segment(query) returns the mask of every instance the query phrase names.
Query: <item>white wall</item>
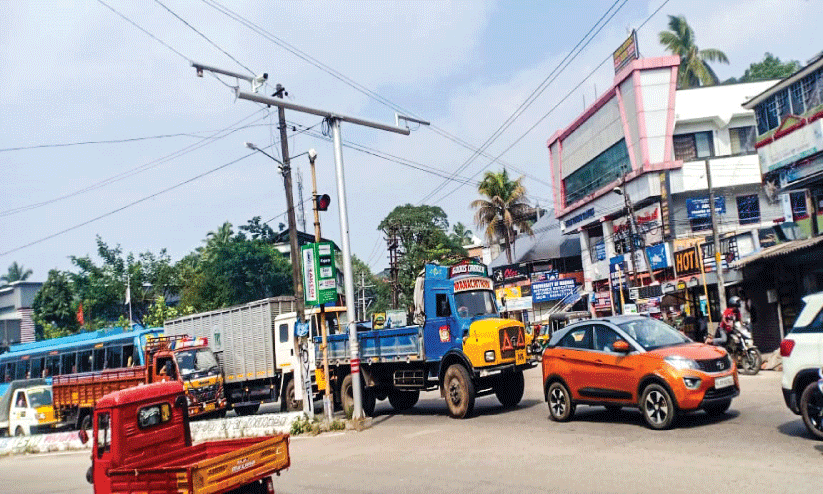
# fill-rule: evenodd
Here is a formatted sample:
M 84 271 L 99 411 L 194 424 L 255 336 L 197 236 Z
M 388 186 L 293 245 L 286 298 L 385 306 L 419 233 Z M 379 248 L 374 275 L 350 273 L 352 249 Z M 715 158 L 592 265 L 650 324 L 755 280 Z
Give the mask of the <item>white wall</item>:
M 617 99 L 614 97 L 582 124 L 563 141 L 562 166 L 562 177 L 566 177 L 590 161 L 624 137 Z

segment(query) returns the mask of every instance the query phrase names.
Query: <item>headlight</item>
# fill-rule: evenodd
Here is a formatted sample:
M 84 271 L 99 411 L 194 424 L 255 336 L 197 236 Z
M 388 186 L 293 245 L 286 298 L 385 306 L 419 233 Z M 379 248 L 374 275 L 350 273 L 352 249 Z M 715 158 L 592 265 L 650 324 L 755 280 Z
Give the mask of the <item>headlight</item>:
M 683 378 L 685 386 L 689 389 L 696 389 L 700 386 L 701 382 L 701 378 L 691 377 L 685 377 Z
M 37 420 L 41 421 L 46 419 L 46 415 L 43 413 L 37 413 L 36 416 Z
M 688 369 L 693 370 L 700 370 L 697 362 L 692 359 L 687 358 L 679 356 L 669 356 L 664 359 L 666 363 L 679 370 L 684 370 Z
M 494 350 L 490 350 L 485 352 L 484 357 L 486 362 L 493 362 L 495 359 L 495 354 Z

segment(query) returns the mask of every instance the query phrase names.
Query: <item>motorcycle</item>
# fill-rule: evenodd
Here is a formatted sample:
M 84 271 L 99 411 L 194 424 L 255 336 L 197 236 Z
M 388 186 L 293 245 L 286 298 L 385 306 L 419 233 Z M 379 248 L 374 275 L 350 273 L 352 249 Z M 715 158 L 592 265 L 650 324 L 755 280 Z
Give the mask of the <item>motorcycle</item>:
M 823 439 L 823 369 L 819 371 L 820 380 L 809 384 L 801 395 L 800 406 L 802 416 L 804 424 L 811 434 L 818 439 Z
M 759 372 L 762 362 L 762 357 L 760 352 L 754 344 L 749 328 L 738 322 L 734 326 L 733 330 L 728 336 L 728 340 L 726 344 L 726 348 L 730 355 L 735 359 L 738 369 L 741 374 L 754 375 Z

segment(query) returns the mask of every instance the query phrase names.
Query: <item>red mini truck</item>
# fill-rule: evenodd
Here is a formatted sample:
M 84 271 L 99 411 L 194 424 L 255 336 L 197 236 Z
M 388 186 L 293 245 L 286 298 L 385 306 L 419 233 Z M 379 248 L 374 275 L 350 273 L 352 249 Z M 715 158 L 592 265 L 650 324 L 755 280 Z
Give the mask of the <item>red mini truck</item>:
M 185 390 L 181 383 L 174 381 L 139 386 L 108 394 L 97 401 L 93 417 L 92 465 L 87 474 L 96 494 L 135 494 L 140 493 L 209 494 L 274 493 L 271 476 L 290 466 L 289 434 L 281 434 L 271 437 L 233 439 L 208 442 L 192 445 Z M 84 430 L 79 432 L 84 441 L 89 440 Z

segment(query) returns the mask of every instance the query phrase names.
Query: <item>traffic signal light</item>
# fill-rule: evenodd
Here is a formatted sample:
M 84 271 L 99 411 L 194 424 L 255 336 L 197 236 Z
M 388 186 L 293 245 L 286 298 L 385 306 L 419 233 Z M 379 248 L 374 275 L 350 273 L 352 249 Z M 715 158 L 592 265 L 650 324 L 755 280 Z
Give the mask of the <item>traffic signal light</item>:
M 331 201 L 329 194 L 323 194 L 321 195 L 316 195 L 315 198 L 316 207 L 318 211 L 327 211 Z

